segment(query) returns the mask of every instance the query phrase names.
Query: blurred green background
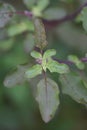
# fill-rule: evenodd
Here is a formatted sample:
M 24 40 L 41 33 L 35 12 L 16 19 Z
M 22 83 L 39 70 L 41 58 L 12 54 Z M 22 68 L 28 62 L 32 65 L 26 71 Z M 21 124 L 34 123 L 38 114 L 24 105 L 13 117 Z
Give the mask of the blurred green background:
M 29 54 L 29 53 L 32 49 L 34 45 L 34 44 L 31 38 L 34 31 L 33 23 L 29 19 L 19 15 L 12 19 L 10 23 L 3 28 L 0 29 L 0 130 L 54 130 L 87 130 L 87 111 L 86 107 L 82 105 L 77 103 L 68 96 L 66 95 L 62 95 L 60 96 L 61 100 L 60 106 L 56 113 L 55 117 L 52 120 L 52 121 L 47 124 L 44 123 L 41 118 L 39 111 L 38 106 L 34 98 L 34 90 L 36 86 L 36 82 L 32 80 L 32 82 L 26 82 L 21 85 L 18 85 L 14 87 L 10 88 L 6 88 L 3 84 L 3 82 L 7 74 L 14 68 L 19 64 L 23 64 L 27 62 L 31 64 L 33 62 Z M 79 23 L 75 20 L 72 20 L 74 21 L 62 23 L 55 27 L 50 27 L 46 26 L 47 39 L 49 44 L 48 43 L 48 48 L 53 48 L 57 50 L 57 55 L 55 56 L 61 59 L 67 59 L 68 54 L 75 54 L 79 57 L 84 57 L 84 56 L 87 51 L 87 35 L 83 29 L 81 24 Z M 82 4 L 87 1 L 85 0 L 50 0 L 50 3 L 46 8 L 43 13 L 43 17 L 45 18 L 52 19 L 61 18 L 61 16 L 64 16 L 74 11 Z M 14 6 L 16 11 L 17 10 L 27 10 L 27 5 L 26 7 L 25 1 L 30 2 L 32 2 L 32 0 L 24 0 L 26 1 L 18 0 L 3 0 L 3 2 L 6 2 Z M 58 77 L 55 73 L 54 75 L 53 73 L 52 78 L 57 81 Z M 51 8 L 51 11 L 47 10 L 47 9 Z

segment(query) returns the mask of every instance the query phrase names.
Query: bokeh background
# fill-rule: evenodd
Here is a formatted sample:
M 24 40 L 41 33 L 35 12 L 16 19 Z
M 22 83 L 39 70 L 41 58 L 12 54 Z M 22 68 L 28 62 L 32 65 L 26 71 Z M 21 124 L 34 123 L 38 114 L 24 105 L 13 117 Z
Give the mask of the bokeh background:
M 10 88 L 6 88 L 3 83 L 5 78 L 7 74 L 19 64 L 23 64 L 27 62 L 32 64 L 32 59 L 29 54 L 29 53 L 32 49 L 34 44 L 32 39 L 31 38 L 31 34 L 32 34 L 34 30 L 32 20 L 31 22 L 29 18 L 25 18 L 24 16 L 18 15 L 20 16 L 15 16 L 15 18 L 7 25 L 3 28 L 0 29 L 0 130 L 54 130 L 87 130 L 87 108 L 83 105 L 79 104 L 66 95 L 60 95 L 61 101 L 59 108 L 56 113 L 54 119 L 53 117 L 52 121 L 46 124 L 42 121 L 39 111 L 38 106 L 34 98 L 34 92 L 32 88 L 36 88 L 36 84 L 32 79 L 32 82 L 26 82 L 21 85 L 17 85 L 14 87 Z M 87 35 L 82 27 L 82 24 L 80 23 L 75 19 L 72 21 L 68 21 L 64 23 L 59 24 L 55 27 L 54 25 L 53 27 L 45 25 L 48 43 L 48 48 L 53 48 L 57 50 L 57 55 L 55 56 L 61 59 L 67 59 L 68 54 L 75 54 L 79 57 L 84 57 L 84 56 L 87 51 Z M 87 0 L 50 0 L 50 4 L 49 5 L 43 13 L 43 17 L 46 18 L 51 19 L 51 20 L 60 18 L 65 15 L 71 13 L 81 5 L 85 2 L 87 2 Z M 24 1 L 20 0 L 3 0 L 1 1 L 11 4 L 14 8 L 15 6 L 15 10 L 26 10 L 28 9 Z M 54 74 L 50 76 L 55 80 L 58 81 L 58 75 Z M 48 8 L 52 8 L 51 11 L 46 11 Z M 29 3 L 33 0 L 28 0 Z

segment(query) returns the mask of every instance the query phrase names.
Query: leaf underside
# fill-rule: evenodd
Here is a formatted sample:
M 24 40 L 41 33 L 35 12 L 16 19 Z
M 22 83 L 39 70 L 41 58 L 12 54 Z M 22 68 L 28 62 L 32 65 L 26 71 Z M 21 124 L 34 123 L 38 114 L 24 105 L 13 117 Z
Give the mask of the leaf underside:
M 28 65 L 24 66 L 19 65 L 17 68 L 18 69 L 13 72 L 10 73 L 12 74 L 7 75 L 4 81 L 4 86 L 10 88 L 10 87 L 14 87 L 16 85 L 22 84 L 26 79 L 25 80 L 24 74 L 26 70 L 27 70 L 29 66 Z
M 87 104 L 87 89 L 84 85 L 83 83 L 82 85 L 82 80 L 80 76 L 78 75 L 74 75 L 76 74 L 68 73 L 70 74 L 66 74 L 60 75 L 60 79 L 62 86 L 62 91 L 63 93 L 68 95 L 77 102 L 79 103 L 86 104 Z
M 46 82 L 43 78 L 38 84 L 37 87 L 37 95 L 36 99 L 39 105 L 40 112 L 42 117 L 43 121 L 47 123 L 48 122 L 53 118 L 56 111 L 59 105 L 59 90 L 57 84 L 52 80 L 48 78 L 47 77 L 47 81 Z

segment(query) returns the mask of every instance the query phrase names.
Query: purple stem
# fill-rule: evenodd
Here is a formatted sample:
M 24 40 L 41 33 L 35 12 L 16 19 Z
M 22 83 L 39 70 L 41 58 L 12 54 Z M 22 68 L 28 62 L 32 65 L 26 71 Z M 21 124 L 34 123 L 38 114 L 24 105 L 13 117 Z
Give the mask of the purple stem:
M 87 6 L 87 1 L 86 3 L 80 6 L 76 11 L 71 14 L 65 16 L 60 19 L 54 20 L 50 20 L 42 19 L 44 24 L 48 26 L 56 26 L 64 22 L 73 20 L 81 11 L 83 8 Z M 14 13 L 24 15 L 30 18 L 32 18 L 33 15 L 32 12 L 28 11 L 18 11 Z
M 63 63 L 69 65 L 75 64 L 74 63 L 68 60 L 63 60 L 55 58 L 52 59 L 60 63 Z
M 64 22 L 73 20 L 81 11 L 83 8 L 87 6 L 87 1 L 86 3 L 80 6 L 76 11 L 71 14 L 65 16 L 60 19 L 54 20 L 50 20 L 42 19 L 45 25 L 50 26 L 55 26 Z M 30 18 L 32 18 L 33 15 L 32 12 L 25 10 L 26 11 L 22 11 L 8 12 L 1 12 L 0 14 L 7 14 L 5 13 L 13 14 L 17 14 L 26 16 Z
M 81 61 L 83 62 L 87 62 L 87 56 L 86 58 L 82 58 Z
M 76 11 L 71 14 L 65 16 L 60 19 L 54 20 L 50 20 L 42 19 L 44 24 L 48 26 L 52 26 L 50 27 L 56 26 L 64 22 L 73 20 L 81 11 L 83 8 L 87 6 L 87 1 L 86 3 L 80 6 Z M 25 12 L 14 12 L 17 14 L 21 14 L 26 16 L 30 18 L 32 18 L 33 15 L 32 12 L 28 11 L 23 11 Z
M 74 63 L 74 62 L 67 60 L 61 60 L 56 58 L 52 58 L 55 60 L 59 62 L 59 63 L 63 63 L 69 65 L 75 64 Z M 87 62 L 87 58 L 81 58 L 80 60 L 85 63 Z
M 28 11 L 16 11 L 14 12 L 0 12 L 0 14 L 12 14 L 10 15 L 15 14 L 22 15 L 26 16 L 30 18 L 32 18 L 33 15 L 32 12 Z
M 29 18 L 32 18 L 33 15 L 32 12 L 25 10 L 26 11 L 21 11 L 11 12 L 13 13 L 26 16 Z
M 67 15 L 60 19 L 54 20 L 49 21 L 51 20 L 49 20 L 43 19 L 44 24 L 51 26 L 55 26 L 64 22 L 73 20 L 81 11 L 83 8 L 87 6 L 87 1 L 86 3 L 80 6 L 76 11 L 71 14 Z
M 80 6 L 74 13 L 67 15 L 64 17 L 60 19 L 56 20 L 47 20 L 43 19 L 44 24 L 50 26 L 55 26 L 64 22 L 73 20 L 81 11 L 83 8 L 87 6 L 87 1 L 86 3 Z M 26 16 L 30 18 L 32 18 L 33 15 L 32 12 L 28 11 L 18 11 L 14 12 L 1 12 L 0 14 L 17 14 Z M 64 63 L 68 65 L 74 64 L 75 63 L 68 60 L 62 60 L 54 58 L 54 60 L 55 60 L 61 63 Z M 87 58 L 82 58 L 81 61 L 83 62 L 87 62 Z
M 25 16 L 29 16 L 27 17 L 32 18 L 33 15 L 32 12 L 25 10 L 27 11 L 24 11 Z

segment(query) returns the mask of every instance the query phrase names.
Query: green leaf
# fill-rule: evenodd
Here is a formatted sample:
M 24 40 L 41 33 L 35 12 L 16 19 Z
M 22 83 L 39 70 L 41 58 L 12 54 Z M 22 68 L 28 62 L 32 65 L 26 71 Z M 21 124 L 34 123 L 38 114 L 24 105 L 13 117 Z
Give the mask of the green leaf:
M 79 60 L 77 56 L 73 55 L 69 55 L 68 58 L 68 60 L 73 61 L 71 62 L 77 63 Z
M 65 15 L 66 17 L 67 12 L 66 14 L 66 10 L 63 9 L 65 8 L 48 8 L 48 9 L 44 11 L 43 15 L 45 19 L 50 20 L 55 20 L 63 18 Z
M 28 21 L 24 21 L 10 26 L 9 27 L 7 31 L 9 36 L 14 36 L 22 33 L 26 31 L 31 31 L 29 30 L 33 31 L 34 29 L 32 23 Z
M 0 2 L 0 28 L 4 27 L 8 22 L 9 24 L 10 19 L 11 21 L 12 16 L 10 16 L 14 14 L 12 14 L 10 15 L 10 12 L 14 12 L 16 10 L 13 8 L 14 7 L 9 4 L 4 3 Z M 9 13 L 7 13 L 8 11 Z
M 42 69 L 41 65 L 37 65 L 39 64 L 33 66 L 25 72 L 25 77 L 29 78 L 33 78 L 38 75 L 42 73 Z
M 42 22 L 39 18 L 35 18 L 33 19 L 35 30 L 35 45 L 41 49 L 43 49 L 47 44 L 46 36 L 45 31 L 45 30 L 44 26 Z
M 84 7 L 82 11 L 81 10 L 80 21 L 82 21 L 82 24 L 85 31 L 87 32 L 87 7 Z
M 80 76 L 78 75 L 76 75 L 72 73 L 70 73 L 66 74 L 60 75 L 60 78 L 59 78 L 61 82 L 62 86 L 62 91 L 63 93 L 68 95 L 73 99 L 79 103 L 86 104 L 87 104 L 87 89 L 82 82 L 82 80 Z
M 31 54 L 32 57 L 36 59 L 41 58 L 42 58 L 42 56 L 39 52 L 35 51 L 32 51 Z
M 76 64 L 77 68 L 83 70 L 85 67 L 84 63 L 80 61 L 77 63 Z
M 22 84 L 26 79 L 25 80 L 24 74 L 26 70 L 27 70 L 29 66 L 28 65 L 24 66 L 19 65 L 17 68 L 18 69 L 12 72 L 8 75 L 6 77 L 4 81 L 4 86 L 6 87 L 10 87 L 8 88 L 13 87 L 16 85 Z
M 44 70 L 45 71 L 46 71 L 48 59 L 49 60 L 51 57 L 52 56 L 56 54 L 56 50 L 54 49 L 50 49 L 46 51 L 43 56 L 42 61 L 42 66 Z
M 37 7 L 39 11 L 43 11 L 49 4 L 49 0 L 38 0 Z
M 57 84 L 52 80 L 48 78 L 47 77 L 47 81 L 46 82 L 43 78 L 38 84 L 37 87 L 37 95 L 36 99 L 39 105 L 40 112 L 43 120 L 47 123 L 48 122 L 53 118 L 58 106 L 59 106 L 59 101 L 60 103 L 59 98 L 59 90 Z
M 49 0 L 38 0 L 37 3 L 37 5 L 33 6 L 32 10 L 33 14 L 37 17 L 41 17 L 42 16 L 42 12 L 49 4 Z
M 68 57 L 69 61 L 73 61 L 72 62 L 76 64 L 74 65 L 76 65 L 78 69 L 84 69 L 85 67 L 83 62 L 80 61 L 82 60 L 78 60 L 80 59 L 76 56 L 74 55 L 69 55 Z
M 86 89 L 87 87 L 87 81 L 86 80 L 82 80 L 83 84 L 85 87 Z
M 53 56 L 56 55 L 56 50 L 54 49 L 50 49 L 46 51 L 45 52 L 43 56 L 44 59 L 45 57 L 45 59 Z
M 30 9 L 33 7 L 36 1 L 37 0 L 23 0 L 24 4 Z
M 70 72 L 69 71 L 69 67 L 65 64 L 62 63 L 58 63 L 58 62 L 51 59 L 49 60 L 48 61 L 46 67 L 48 68 L 50 72 L 56 72 L 61 74 L 66 73 Z

